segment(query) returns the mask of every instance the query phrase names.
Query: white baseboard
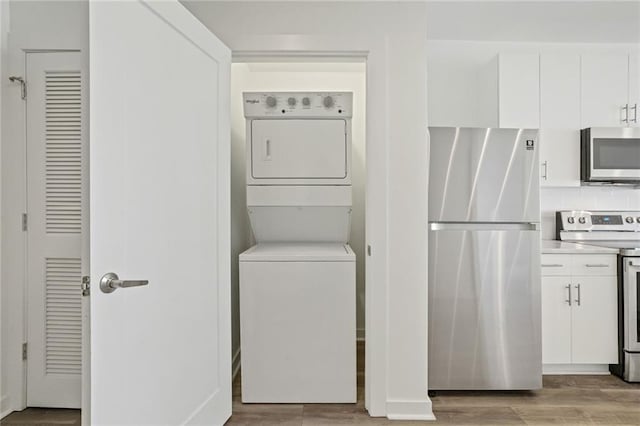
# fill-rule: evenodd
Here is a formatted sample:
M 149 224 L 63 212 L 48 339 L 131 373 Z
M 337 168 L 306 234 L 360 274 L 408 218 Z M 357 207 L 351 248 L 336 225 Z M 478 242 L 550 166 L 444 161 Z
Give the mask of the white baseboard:
M 436 420 L 432 410 L 432 403 L 428 397 L 423 400 L 387 400 L 386 405 L 387 417 L 391 420 Z
M 546 375 L 606 375 L 610 374 L 609 368 L 609 364 L 543 364 L 543 374 Z
M 236 351 L 232 358 L 232 380 L 236 380 L 235 379 L 240 369 L 241 364 L 240 361 L 240 351 L 241 353 L 240 346 Z
M 0 400 L 0 419 L 1 419 L 12 413 L 14 411 L 10 403 L 10 398 L 8 395 L 4 395 Z

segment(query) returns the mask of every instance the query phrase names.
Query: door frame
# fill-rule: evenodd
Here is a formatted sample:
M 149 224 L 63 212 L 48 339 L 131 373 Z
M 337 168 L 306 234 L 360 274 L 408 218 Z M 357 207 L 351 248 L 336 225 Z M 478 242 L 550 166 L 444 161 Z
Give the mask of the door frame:
M 290 51 L 282 49 L 278 41 L 273 42 L 273 46 L 258 46 L 263 40 L 256 39 L 248 42 L 251 46 L 255 44 L 255 49 L 232 50 L 232 63 L 291 62 L 306 62 L 311 63 L 334 62 L 365 63 L 365 92 L 366 106 L 365 129 L 365 168 L 366 172 L 365 187 L 365 247 L 372 244 L 372 215 L 377 223 L 384 223 L 382 219 L 375 218 L 373 200 L 379 199 L 381 178 L 379 159 L 385 160 L 386 156 L 380 156 L 375 149 L 370 149 L 370 136 L 375 124 L 369 117 L 371 85 L 370 81 L 371 53 L 368 49 L 355 49 L 348 46 L 343 49 L 337 47 L 343 45 L 337 38 L 328 41 L 326 37 L 309 37 L 315 44 L 311 50 L 302 49 Z M 375 328 L 369 325 L 374 321 L 387 320 L 379 316 L 380 310 L 374 315 L 374 303 L 383 304 L 387 294 L 381 294 L 380 286 L 385 280 L 375 280 L 374 276 L 378 273 L 375 269 L 382 269 L 383 262 L 375 262 L 365 259 L 365 322 L 364 326 L 365 354 L 365 405 L 371 416 L 387 415 L 378 411 L 386 405 L 386 372 L 381 368 L 387 360 L 379 355 L 384 354 L 386 349 L 384 337 L 386 327 Z M 373 187 L 377 188 L 379 193 L 374 192 Z M 373 173 L 377 165 L 378 173 Z M 377 281 L 378 287 L 374 287 Z
M 365 231 L 365 247 L 373 247 L 365 265 L 365 407 L 371 416 L 388 416 L 393 409 L 387 405 L 388 293 L 388 258 L 387 227 L 388 149 L 384 139 L 384 123 L 380 114 L 381 108 L 376 102 L 385 86 L 386 44 L 382 37 L 372 42 L 371 38 L 349 39 L 332 36 L 247 36 L 228 44 L 232 51 L 232 62 L 262 62 L 269 60 L 308 62 L 335 61 L 363 61 L 366 65 L 365 75 L 366 81 L 366 136 Z

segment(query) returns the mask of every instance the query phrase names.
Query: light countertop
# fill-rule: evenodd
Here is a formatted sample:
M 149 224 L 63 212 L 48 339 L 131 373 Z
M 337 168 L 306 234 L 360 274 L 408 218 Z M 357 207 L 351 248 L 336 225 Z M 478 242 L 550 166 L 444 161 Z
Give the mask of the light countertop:
M 618 250 L 613 248 L 601 247 L 584 244 L 579 244 L 555 240 L 542 240 L 541 251 L 544 254 L 617 254 Z

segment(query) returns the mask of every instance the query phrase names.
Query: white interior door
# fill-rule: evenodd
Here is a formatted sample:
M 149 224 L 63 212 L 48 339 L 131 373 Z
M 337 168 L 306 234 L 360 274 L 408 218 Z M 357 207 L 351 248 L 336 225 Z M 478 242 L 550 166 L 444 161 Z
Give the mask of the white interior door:
M 83 199 L 82 188 L 83 159 L 86 154 L 86 102 L 87 74 L 80 52 L 53 52 L 49 53 L 27 53 L 26 62 L 28 87 L 27 106 L 27 167 L 28 255 L 27 406 L 80 408 L 81 397 L 82 339 L 81 300 L 82 218 Z
M 230 146 L 229 107 L 230 51 L 178 2 L 95 2 L 90 4 L 91 138 L 90 166 L 91 276 L 93 289 L 91 299 L 91 425 L 132 425 L 223 424 L 231 415 L 231 364 L 229 202 Z M 124 280 L 148 280 L 148 285 L 104 292 L 98 287 L 102 277 L 111 271 Z

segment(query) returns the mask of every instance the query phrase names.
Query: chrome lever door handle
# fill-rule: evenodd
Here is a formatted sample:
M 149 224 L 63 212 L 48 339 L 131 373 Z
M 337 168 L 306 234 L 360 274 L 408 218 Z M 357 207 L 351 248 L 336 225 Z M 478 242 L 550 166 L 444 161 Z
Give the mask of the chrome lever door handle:
M 124 288 L 140 286 L 144 286 L 149 284 L 149 280 L 120 280 L 117 274 L 111 272 L 106 274 L 101 278 L 100 283 L 100 289 L 105 293 L 110 293 L 114 292 L 117 288 Z

